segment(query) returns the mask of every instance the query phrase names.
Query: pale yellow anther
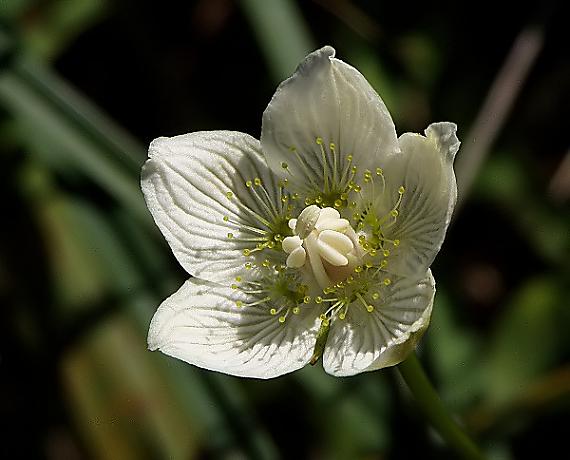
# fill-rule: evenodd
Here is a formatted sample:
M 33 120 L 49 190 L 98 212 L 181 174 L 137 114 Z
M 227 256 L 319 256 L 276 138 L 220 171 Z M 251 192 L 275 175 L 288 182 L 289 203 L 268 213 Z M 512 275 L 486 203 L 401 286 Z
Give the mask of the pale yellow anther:
M 299 216 L 297 220 L 295 228 L 295 232 L 301 239 L 305 239 L 313 230 L 319 217 L 320 213 L 320 208 L 315 205 L 310 205 L 303 210 Z
M 300 268 L 305 264 L 306 260 L 306 253 L 305 249 L 301 246 L 299 246 L 291 252 L 287 258 L 286 262 L 286 266 L 290 268 Z
M 314 277 L 321 288 L 332 285 L 340 279 L 349 275 L 360 260 L 363 255 L 362 251 L 355 247 L 357 237 L 348 220 L 341 218 L 340 212 L 332 206 L 320 208 L 316 205 L 309 205 L 302 210 L 297 219 L 289 219 L 288 224 L 294 235 L 283 239 L 282 244 L 283 251 L 287 254 L 286 265 L 289 269 L 300 268 L 306 268 Z
M 334 266 L 343 266 L 348 265 L 348 258 L 345 256 L 355 247 L 349 237 L 337 231 L 331 230 L 324 230 L 319 234 L 318 243 L 319 253 L 321 257 Z

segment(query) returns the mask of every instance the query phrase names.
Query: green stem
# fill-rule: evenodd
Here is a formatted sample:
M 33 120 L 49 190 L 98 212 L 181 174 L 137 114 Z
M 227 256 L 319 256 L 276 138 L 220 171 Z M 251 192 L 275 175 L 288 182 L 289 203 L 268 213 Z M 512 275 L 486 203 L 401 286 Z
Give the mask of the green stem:
M 469 460 L 484 460 L 485 458 L 473 441 L 469 437 L 452 418 L 447 411 L 437 393 L 425 373 L 415 353 L 412 353 L 406 360 L 398 365 L 398 369 L 400 373 L 424 414 L 446 442 L 463 458 Z

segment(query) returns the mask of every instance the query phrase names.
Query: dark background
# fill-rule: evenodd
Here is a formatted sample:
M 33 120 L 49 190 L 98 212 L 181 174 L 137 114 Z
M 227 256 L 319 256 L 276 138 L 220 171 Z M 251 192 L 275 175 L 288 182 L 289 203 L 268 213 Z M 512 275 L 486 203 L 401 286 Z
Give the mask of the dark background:
M 0 401 L 2 457 L 63 459 L 264 458 L 364 459 L 455 458 L 427 426 L 393 369 L 338 380 L 327 375 L 318 366 L 267 382 L 239 379 L 196 369 L 146 349 L 146 331 L 155 307 L 186 277 L 149 218 L 137 183 L 147 144 L 155 137 L 209 129 L 240 130 L 259 137 L 262 114 L 277 84 L 290 74 L 305 54 L 328 43 L 337 49 L 337 56 L 358 68 L 384 98 L 399 131 L 421 132 L 431 121 L 456 121 L 463 144 L 456 165 L 461 202 L 443 248 L 432 269 L 439 285 L 432 323 L 420 347 L 420 357 L 447 406 L 457 414 L 491 459 L 544 458 L 566 450 L 570 401 L 570 231 L 569 198 L 570 194 L 568 12 L 559 1 L 500 9 L 499 3 L 477 4 L 356 1 L 268 1 L 0 0 L 0 216 Z

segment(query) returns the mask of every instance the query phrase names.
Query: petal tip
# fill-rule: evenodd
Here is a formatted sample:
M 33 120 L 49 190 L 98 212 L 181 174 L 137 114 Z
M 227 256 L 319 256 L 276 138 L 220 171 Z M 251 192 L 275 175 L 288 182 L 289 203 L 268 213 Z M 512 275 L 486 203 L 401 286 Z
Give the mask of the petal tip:
M 454 158 L 459 149 L 461 143 L 456 135 L 457 129 L 457 124 L 450 122 L 438 122 L 430 124 L 426 129 L 425 132 L 426 137 L 434 139 L 438 147 L 449 161 L 453 161 Z
M 296 73 L 303 75 L 310 73 L 311 69 L 324 63 L 330 63 L 331 59 L 335 57 L 336 51 L 332 46 L 327 45 L 307 55 L 297 68 Z
M 166 150 L 168 150 L 167 146 L 169 139 L 168 137 L 158 137 L 151 142 L 149 146 L 148 153 L 148 158 L 152 158 L 156 157 Z
M 162 348 L 168 340 L 165 340 L 168 335 L 168 331 L 172 318 L 175 314 L 175 310 L 166 304 L 162 304 L 154 315 L 151 321 L 147 338 L 147 343 L 149 351 L 155 351 Z

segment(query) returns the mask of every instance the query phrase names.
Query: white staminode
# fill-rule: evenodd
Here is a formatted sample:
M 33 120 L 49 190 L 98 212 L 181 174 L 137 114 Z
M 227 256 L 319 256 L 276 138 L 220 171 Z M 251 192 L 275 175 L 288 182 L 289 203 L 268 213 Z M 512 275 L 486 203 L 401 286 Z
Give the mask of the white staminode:
M 310 267 L 321 287 L 329 286 L 336 278 L 337 271 L 334 267 L 347 267 L 360 259 L 355 250 L 356 243 L 354 230 L 352 229 L 348 220 L 341 218 L 340 214 L 335 208 L 327 207 L 322 209 L 314 204 L 303 209 L 298 218 L 289 220 L 288 225 L 296 235 L 284 238 L 282 245 L 283 250 L 289 255 L 286 261 L 287 268 L 300 268 L 305 265 L 308 252 L 310 260 Z

